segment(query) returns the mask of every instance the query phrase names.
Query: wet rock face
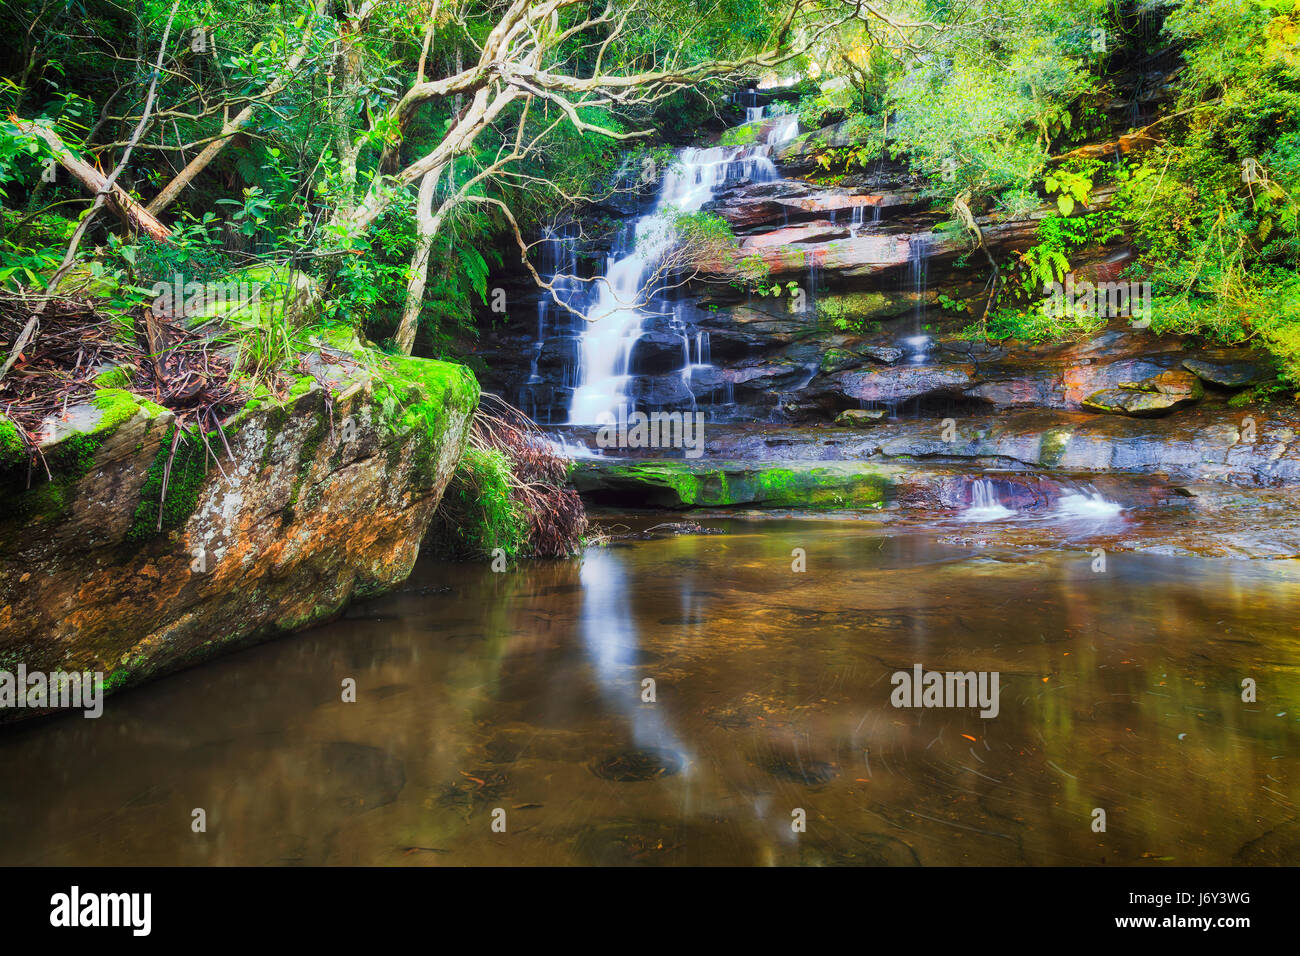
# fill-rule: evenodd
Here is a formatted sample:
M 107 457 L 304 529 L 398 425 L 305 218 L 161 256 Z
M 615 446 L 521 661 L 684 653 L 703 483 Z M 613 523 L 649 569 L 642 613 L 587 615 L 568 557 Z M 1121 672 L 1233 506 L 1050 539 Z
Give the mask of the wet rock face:
M 704 409 L 714 420 L 831 421 L 841 410 L 861 404 L 953 399 L 1002 407 L 1078 407 L 1088 395 L 1176 367 L 1185 355 L 1129 366 L 1105 367 L 1126 357 L 1102 343 L 1096 356 L 1081 355 L 1073 370 L 1035 368 L 1012 351 L 984 354 L 972 342 L 938 341 L 920 363 L 908 340 L 939 328 L 964 326 L 983 311 L 988 269 L 963 232 L 939 228 L 950 216 L 923 196 L 924 185 L 899 162 L 883 159 L 829 187 L 790 177 L 811 173 L 817 153 L 852 135 L 839 128 L 819 131 L 778 149 L 779 180 L 737 179 L 720 185 L 704 209 L 725 219 L 739 238 L 739 254 L 699 265 L 697 277 L 676 289 L 670 309 L 648 310 L 625 371 L 631 380 L 626 391 L 645 412 Z M 506 289 L 510 308 L 507 322 L 488 322 L 477 353 L 487 367 L 483 386 L 509 398 L 545 425 L 563 424 L 582 372 L 581 321 L 538 321 L 546 303 L 515 271 L 492 279 Z M 996 256 L 1031 245 L 1046 207 L 1015 220 L 978 216 L 985 239 Z M 1125 250 L 1103 249 L 1082 254 L 1074 265 L 1081 278 L 1116 277 L 1128 260 Z M 589 250 L 570 243 L 561 259 L 585 273 Z M 767 277 L 759 283 L 748 273 L 760 261 Z M 964 307 L 964 319 L 942 310 L 956 302 Z
M 173 464 L 159 532 L 160 479 L 175 433 L 171 412 L 136 401 L 134 413 L 93 439 L 83 472 L 58 485 L 57 501 L 40 482 L 29 491 L 6 483 L 0 529 L 0 668 L 22 662 L 31 670 L 100 670 L 110 690 L 135 683 L 235 645 L 315 624 L 339 613 L 350 599 L 380 593 L 406 578 L 417 555 L 419 543 L 461 452 L 478 396 L 478 385 L 464 367 L 408 359 L 397 374 L 378 380 L 358 367 L 336 387 L 332 407 L 314 382 L 284 403 L 252 404 L 227 424 L 220 468 L 204 460 L 201 449 L 183 443 Z M 56 460 L 62 447 L 87 438 L 85 433 L 58 437 L 43 450 Z M 392 389 L 401 407 L 394 417 L 374 394 Z

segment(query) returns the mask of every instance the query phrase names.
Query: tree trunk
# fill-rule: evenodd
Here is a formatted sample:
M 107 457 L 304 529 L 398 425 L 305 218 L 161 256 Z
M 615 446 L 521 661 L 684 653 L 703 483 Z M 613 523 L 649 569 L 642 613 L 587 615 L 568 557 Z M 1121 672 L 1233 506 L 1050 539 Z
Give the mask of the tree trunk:
M 421 181 L 417 201 L 417 232 L 415 248 L 412 258 L 406 298 L 402 317 L 395 335 L 396 344 L 403 354 L 411 354 L 422 308 L 431 248 L 441 216 L 434 214 L 432 208 L 434 191 L 441 171 L 439 167 L 426 173 Z

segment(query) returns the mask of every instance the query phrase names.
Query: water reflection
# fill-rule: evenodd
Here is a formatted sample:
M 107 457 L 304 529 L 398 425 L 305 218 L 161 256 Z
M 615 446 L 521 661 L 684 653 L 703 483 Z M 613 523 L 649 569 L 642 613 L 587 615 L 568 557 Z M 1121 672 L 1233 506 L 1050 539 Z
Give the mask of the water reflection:
M 665 711 L 644 700 L 643 679 L 635 666 L 640 664 L 638 628 L 629 603 L 630 588 L 626 579 L 626 571 L 618 552 L 591 550 L 581 563 L 582 600 L 580 631 L 598 678 L 602 695 L 611 708 L 625 716 L 632 731 L 632 740 L 639 747 L 669 750 L 684 768 L 692 762 L 688 753 L 666 722 Z
M 1300 571 L 1293 562 L 1240 562 L 1109 554 L 1106 573 L 1094 573 L 1089 551 L 1019 554 L 944 546 L 922 531 L 884 536 L 857 522 L 735 522 L 729 534 L 637 542 L 589 552 L 581 562 L 544 562 L 509 573 L 422 561 L 405 591 L 353 609 L 345 621 L 223 658 L 108 701 L 101 720 L 62 719 L 0 732 L 0 863 L 373 864 L 1261 864 L 1300 863 L 1295 764 L 1300 734 Z M 890 674 L 919 663 L 932 670 L 998 670 L 1002 681 L 1001 713 L 985 721 L 972 710 L 897 710 L 889 704 Z M 208 810 L 208 834 L 190 832 L 192 808 Z M 641 678 L 656 679 L 656 703 L 641 702 Z M 357 680 L 358 703 L 341 702 L 340 683 Z M 494 808 L 508 812 L 506 834 L 489 829 Z M 1091 831 L 1091 812 L 1107 809 L 1108 832 Z M 1242 701 L 1242 678 L 1258 682 L 1258 702 Z M 807 572 L 792 572 L 793 548 L 807 551 Z M 807 812 L 807 832 L 790 829 L 794 809 Z

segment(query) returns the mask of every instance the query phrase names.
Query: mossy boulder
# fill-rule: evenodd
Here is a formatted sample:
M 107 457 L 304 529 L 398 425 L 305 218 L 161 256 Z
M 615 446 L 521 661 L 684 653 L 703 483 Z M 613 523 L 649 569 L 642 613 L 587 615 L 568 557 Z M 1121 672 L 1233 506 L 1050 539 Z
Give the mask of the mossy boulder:
M 54 477 L 37 468 L 28 489 L 26 454 L 11 454 L 17 435 L 0 418 L 0 499 L 0 665 L 22 662 L 31 670 L 75 669 L 102 672 L 110 688 L 124 687 L 242 644 L 317 623 L 341 612 L 351 598 L 376 595 L 407 578 L 437 503 L 460 458 L 478 398 L 478 384 L 466 367 L 427 360 L 389 357 L 339 336 L 350 352 L 331 352 L 329 366 L 343 369 L 344 379 L 329 383 L 331 400 L 312 376 L 303 376 L 282 400 L 264 392 L 203 441 L 177 434 L 173 413 L 123 389 L 101 389 L 49 425 L 40 445 Z
M 885 418 L 888 413 L 883 409 L 846 409 L 838 414 L 834 423 L 841 427 L 864 428 Z

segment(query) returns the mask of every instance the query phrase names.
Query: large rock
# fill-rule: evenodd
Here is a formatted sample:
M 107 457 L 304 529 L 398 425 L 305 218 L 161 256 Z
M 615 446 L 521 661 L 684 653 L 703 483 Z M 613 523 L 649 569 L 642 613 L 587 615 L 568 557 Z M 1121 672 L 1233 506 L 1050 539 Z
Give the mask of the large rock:
M 829 376 L 836 389 L 846 396 L 862 401 L 883 402 L 897 402 L 929 395 L 958 394 L 975 383 L 975 367 L 968 365 L 943 365 L 915 364 L 843 371 Z
M 220 455 L 219 468 L 196 442 L 180 443 L 163 500 L 162 482 L 175 432 L 173 413 L 120 389 L 103 389 L 79 410 L 77 430 L 50 434 L 42 449 L 55 477 L 26 488 L 27 465 L 7 452 L 0 473 L 0 668 L 24 663 L 29 671 L 75 670 L 104 672 L 110 690 L 135 683 L 238 644 L 305 627 L 339 614 L 351 598 L 376 594 L 402 581 L 411 571 L 421 538 L 462 451 L 479 389 L 466 367 L 439 362 L 391 358 L 344 346 L 320 366 L 336 378 L 330 402 L 314 377 L 302 376 L 286 400 L 254 400 L 225 427 L 225 443 L 214 433 L 208 441 Z
M 1085 408 L 1103 413 L 1125 415 L 1136 417 L 1155 417 L 1165 415 L 1189 403 L 1189 399 L 1168 395 L 1158 392 L 1117 388 L 1098 391 L 1084 399 L 1082 403 Z
M 1099 390 L 1081 401 L 1084 408 L 1105 413 L 1126 415 L 1136 417 L 1157 417 L 1194 403 L 1203 397 L 1204 389 L 1197 377 L 1183 370 L 1167 370 L 1151 376 L 1139 382 L 1121 382 L 1118 388 Z
M 1276 380 L 1277 372 L 1266 359 L 1232 357 L 1221 354 L 1185 359 L 1182 366 L 1205 382 L 1229 388 L 1243 388 Z

